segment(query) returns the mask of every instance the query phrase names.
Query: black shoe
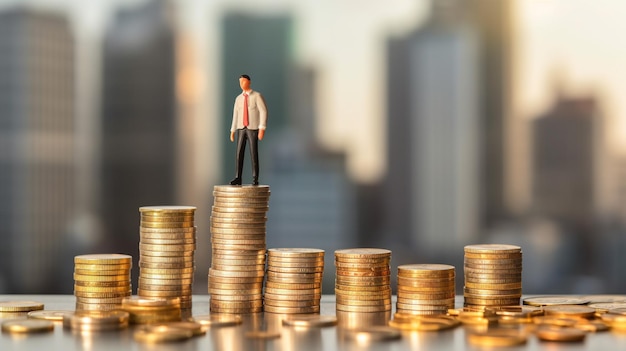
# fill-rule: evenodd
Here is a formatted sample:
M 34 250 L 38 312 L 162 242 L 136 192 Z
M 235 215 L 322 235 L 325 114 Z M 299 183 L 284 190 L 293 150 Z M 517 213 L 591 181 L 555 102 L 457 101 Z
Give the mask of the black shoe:
M 230 185 L 241 185 L 242 183 L 241 178 L 234 178 L 234 179 L 230 181 Z
M 254 179 L 252 185 L 257 186 L 259 185 L 258 179 Z

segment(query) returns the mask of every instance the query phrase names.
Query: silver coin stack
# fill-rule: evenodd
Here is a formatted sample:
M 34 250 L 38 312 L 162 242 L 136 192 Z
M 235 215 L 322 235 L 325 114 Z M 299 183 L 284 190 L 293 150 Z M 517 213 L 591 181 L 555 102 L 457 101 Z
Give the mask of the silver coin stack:
M 208 291 L 210 295 L 210 312 L 237 313 L 254 313 L 263 311 L 263 301 L 262 296 L 265 267 L 266 237 L 266 215 L 269 208 L 270 187 L 265 185 L 259 186 L 241 186 L 219 185 L 214 187 L 214 205 L 212 209 L 211 224 L 212 262 L 208 277 L 209 283 Z
M 148 298 L 154 297 L 161 298 L 180 298 L 180 306 L 183 311 L 190 310 L 192 305 L 192 289 L 194 269 L 194 256 L 196 245 L 196 228 L 194 224 L 195 207 L 189 206 L 148 206 L 139 208 L 141 215 L 139 250 L 140 254 L 139 265 L 140 266 L 137 296 Z

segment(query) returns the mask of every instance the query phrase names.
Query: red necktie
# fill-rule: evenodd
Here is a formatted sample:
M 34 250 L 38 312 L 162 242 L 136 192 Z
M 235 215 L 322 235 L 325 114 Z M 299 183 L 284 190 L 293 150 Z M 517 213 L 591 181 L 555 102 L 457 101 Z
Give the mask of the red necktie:
M 244 107 L 243 123 L 244 127 L 247 127 L 249 125 L 248 108 L 248 94 L 244 94 L 244 104 L 243 109 Z

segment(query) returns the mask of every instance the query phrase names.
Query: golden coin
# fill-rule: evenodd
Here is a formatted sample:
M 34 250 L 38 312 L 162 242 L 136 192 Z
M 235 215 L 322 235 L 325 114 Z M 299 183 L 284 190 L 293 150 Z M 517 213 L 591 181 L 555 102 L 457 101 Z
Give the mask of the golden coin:
M 142 261 L 147 257 L 171 258 L 186 258 L 189 260 L 193 260 L 194 256 L 194 250 L 172 251 L 157 250 L 151 251 L 140 248 L 140 253 Z
M 488 254 L 491 253 L 497 254 L 506 253 L 516 253 L 521 252 L 521 247 L 515 245 L 499 244 L 480 244 L 476 245 L 468 245 L 464 247 L 464 252 L 467 253 Z
M 263 311 L 263 307 L 262 306 L 254 307 L 228 307 L 220 306 L 222 307 L 215 306 L 211 306 L 210 311 L 214 313 L 219 313 L 238 314 L 242 314 L 259 313 Z
M 136 331 L 133 336 L 136 341 L 147 343 L 159 343 L 180 341 L 190 339 L 193 335 L 193 331 L 168 326 L 166 325 L 159 325 L 157 326 L 147 326 Z
M 304 307 L 285 307 L 279 306 L 265 305 L 263 310 L 267 313 L 286 314 L 303 314 L 320 313 L 320 305 Z
M 263 276 L 253 277 L 223 277 L 212 275 L 212 271 L 210 269 L 209 276 L 209 282 L 217 284 L 222 283 L 232 284 L 233 283 L 247 283 L 245 284 L 259 283 L 263 282 L 264 278 Z
M 98 304 L 100 303 L 92 304 L 86 304 L 78 302 L 77 301 L 75 308 L 76 311 L 107 311 L 120 310 L 120 305 L 118 304 Z
M 110 281 L 130 281 L 130 274 L 116 275 L 99 275 L 101 276 L 95 275 L 83 275 L 74 273 L 73 277 L 75 281 L 91 281 L 95 282 Z
M 202 324 L 196 322 L 190 321 L 178 321 L 174 322 L 171 322 L 166 324 L 165 326 L 169 328 L 177 328 L 185 330 L 191 331 L 193 336 L 198 336 L 206 334 L 206 330 L 203 326 Z
M 133 306 L 156 307 L 161 307 L 180 306 L 180 298 L 147 298 L 139 296 L 131 296 L 123 298 L 122 303 L 123 306 Z
M 252 271 L 223 271 L 217 270 L 210 268 L 209 271 L 209 275 L 212 277 L 227 277 L 234 278 L 257 277 L 263 277 L 265 272 L 256 270 Z
M 404 330 L 429 331 L 436 331 L 450 329 L 460 325 L 460 322 L 453 317 L 444 315 L 432 316 L 420 316 L 407 313 L 396 313 L 393 320 L 389 321 L 389 326 L 399 329 Z
M 196 243 L 196 239 L 194 238 L 170 239 L 153 239 L 143 238 L 139 240 L 141 244 L 156 245 L 195 245 Z
M 601 321 L 581 319 L 574 326 L 573 324 L 573 328 L 586 332 L 601 332 L 609 330 L 609 326 L 605 323 Z
M 10 320 L 3 322 L 1 328 L 3 332 L 14 333 L 36 333 L 49 332 L 54 330 L 54 323 L 50 321 L 45 320 L 29 319 L 17 319 L 15 320 Z
M 391 309 L 391 304 L 384 305 L 378 306 L 359 306 L 336 303 L 336 308 L 338 311 L 353 312 L 377 312 L 390 311 Z
M 209 328 L 218 327 L 225 327 L 238 325 L 242 323 L 242 319 L 240 315 L 222 314 L 209 314 L 211 315 L 206 315 L 192 316 L 191 320 Z
M 38 310 L 34 311 L 28 312 L 27 317 L 30 319 L 39 319 L 53 321 L 63 321 L 63 315 L 74 312 L 67 310 Z
M 129 270 L 133 267 L 131 263 L 119 264 L 82 264 L 78 263 L 74 265 L 74 269 L 77 270 L 94 271 L 92 272 L 110 271 Z
M 72 314 L 68 314 L 64 315 L 64 325 L 72 323 L 91 324 L 118 324 L 123 323 L 128 321 L 129 317 L 129 313 L 124 311 L 77 311 Z
M 123 297 L 105 298 L 94 298 L 76 297 L 76 301 L 78 302 L 85 303 L 100 303 L 117 304 L 121 304 L 122 300 L 127 296 L 121 296 Z
M 139 212 L 143 214 L 146 213 L 157 213 L 161 214 L 172 213 L 188 213 L 192 214 L 196 212 L 196 207 L 192 206 L 144 206 L 139 208 Z
M 122 292 L 102 292 L 80 291 L 74 291 L 74 295 L 77 297 L 92 298 L 112 298 L 130 296 L 132 292 L 130 288 L 126 291 Z
M 120 254 L 89 254 L 87 255 L 81 255 L 75 256 L 74 261 L 75 264 L 97 264 L 101 265 L 112 264 L 132 264 L 132 256 Z
M 320 327 L 335 326 L 337 323 L 337 317 L 328 315 L 300 315 L 296 316 L 289 316 L 282 320 L 282 325 L 289 326 L 310 328 L 311 327 Z
M 520 318 L 533 317 L 543 315 L 543 309 L 534 306 L 522 305 L 513 305 L 509 306 L 498 306 L 488 307 L 487 310 L 491 311 L 497 315 L 503 317 L 511 317 Z
M 410 264 L 408 265 L 402 265 L 398 266 L 398 276 L 413 277 L 446 277 L 450 278 L 455 276 L 455 267 L 453 266 L 442 264 Z
M 272 299 L 267 293 L 264 298 L 264 306 L 284 307 L 293 308 L 316 307 L 320 307 L 320 299 L 296 301 L 288 299 Z
M 586 332 L 575 328 L 561 327 L 540 327 L 535 332 L 536 336 L 541 340 L 547 341 L 570 342 L 579 342 L 585 340 Z
M 521 281 L 513 283 L 499 284 L 485 283 L 481 283 L 471 282 L 465 281 L 465 287 L 471 289 L 477 289 L 496 290 L 501 289 L 506 290 L 517 289 L 521 289 L 522 285 Z
M 325 251 L 321 249 L 311 248 L 269 248 L 268 251 L 268 256 L 279 257 L 290 257 L 294 258 L 296 257 L 300 258 L 307 257 L 315 257 L 315 258 L 324 256 Z
M 372 248 L 355 248 L 353 249 L 344 249 L 335 251 L 335 256 L 345 258 L 369 258 L 386 257 L 391 255 L 391 251 L 386 249 Z
M 294 262 L 290 263 L 284 262 L 278 262 L 268 259 L 268 265 L 267 263 L 268 270 L 273 270 L 279 272 L 280 269 L 296 269 L 307 268 L 312 269 L 323 270 L 324 266 L 323 261 L 319 262 Z
M 593 317 L 595 313 L 595 309 L 587 306 L 577 305 L 550 305 L 543 308 L 547 316 L 571 317 L 584 318 L 589 318 Z
M 537 296 L 535 297 L 529 297 L 523 299 L 523 303 L 527 305 L 538 306 L 561 305 L 581 305 L 588 304 L 589 300 L 581 298 L 576 297 L 560 296 Z
M 561 327 L 573 327 L 580 319 L 576 317 L 569 317 L 547 316 L 538 316 L 533 318 L 533 323 L 541 325 L 545 325 Z
M 605 313 L 609 312 L 610 310 L 619 309 L 626 309 L 626 302 L 606 302 L 602 303 L 589 303 L 587 306 L 591 308 L 595 309 L 596 312 Z
M 45 304 L 38 302 L 34 301 L 20 300 L 14 301 L 0 301 L 0 312 L 28 312 L 38 310 L 43 310 Z
M 468 334 L 467 339 L 469 343 L 480 346 L 491 347 L 506 347 L 526 344 L 527 340 L 527 336 L 515 330 L 503 329 L 493 329 L 485 332 L 473 333 Z
M 81 275 L 102 276 L 130 276 L 130 269 L 114 270 L 103 270 L 97 271 L 91 270 L 75 269 L 73 274 Z
M 585 299 L 589 301 L 589 304 L 596 303 L 626 303 L 626 295 L 588 295 L 586 296 L 582 296 L 579 298 Z
M 391 327 L 383 326 L 373 326 L 369 327 L 355 329 L 348 329 L 343 331 L 344 335 L 349 338 L 355 340 L 362 342 L 371 342 L 391 340 L 399 339 L 401 337 L 401 333 L 396 329 Z
M 147 228 L 139 227 L 140 237 L 144 238 L 148 238 L 175 239 L 183 237 L 195 237 L 197 231 L 197 227 L 195 226 L 191 228 Z

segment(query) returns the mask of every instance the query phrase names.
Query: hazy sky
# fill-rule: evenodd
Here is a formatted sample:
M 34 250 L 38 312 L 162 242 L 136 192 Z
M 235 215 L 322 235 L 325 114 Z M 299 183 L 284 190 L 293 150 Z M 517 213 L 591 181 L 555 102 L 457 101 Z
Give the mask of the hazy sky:
M 295 55 L 299 63 L 311 65 L 317 70 L 320 124 L 316 134 L 321 142 L 330 149 L 348 153 L 348 168 L 352 176 L 365 182 L 378 180 L 385 172 L 386 134 L 384 119 L 385 43 L 389 35 L 413 28 L 428 12 L 428 1 L 402 0 L 372 1 L 350 0 L 242 0 L 235 2 L 228 0 L 199 1 L 195 0 L 178 0 L 182 28 L 197 41 L 200 60 L 219 46 L 219 37 L 215 34 L 219 16 L 225 9 L 246 7 L 251 13 L 292 13 L 296 19 L 296 42 Z M 611 143 L 626 150 L 626 103 L 620 96 L 626 89 L 626 47 L 622 33 L 626 33 L 626 0 L 508 0 L 513 2 L 516 27 L 515 42 L 515 116 L 522 118 L 534 117 L 552 102 L 555 77 L 559 78 L 565 92 L 579 94 L 597 94 L 605 109 L 616 120 L 611 132 Z M 141 0 L 0 0 L 0 6 L 10 3 L 28 3 L 46 7 L 67 9 L 83 36 L 97 35 L 104 25 L 114 5 L 144 2 Z M 215 60 L 200 67 L 207 70 L 203 81 L 204 107 L 199 109 L 203 114 L 217 114 L 219 101 L 209 93 L 215 91 L 220 71 Z M 224 137 L 221 133 L 209 137 Z

